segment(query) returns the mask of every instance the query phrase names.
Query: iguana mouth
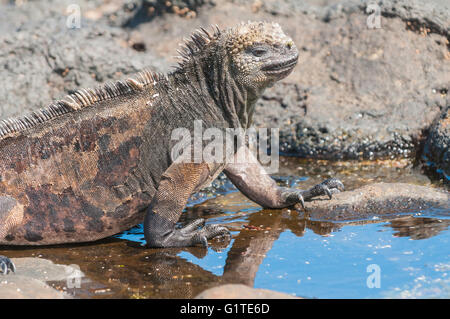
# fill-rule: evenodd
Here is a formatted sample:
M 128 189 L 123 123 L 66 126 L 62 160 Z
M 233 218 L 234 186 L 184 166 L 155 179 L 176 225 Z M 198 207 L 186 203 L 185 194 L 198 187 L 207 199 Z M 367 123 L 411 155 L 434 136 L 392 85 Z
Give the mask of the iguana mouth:
M 275 75 L 282 74 L 286 72 L 289 72 L 294 68 L 298 61 L 298 54 L 296 54 L 296 55 L 288 59 L 280 61 L 272 62 L 269 63 L 263 66 L 261 69 L 263 71 L 267 74 L 271 74 Z

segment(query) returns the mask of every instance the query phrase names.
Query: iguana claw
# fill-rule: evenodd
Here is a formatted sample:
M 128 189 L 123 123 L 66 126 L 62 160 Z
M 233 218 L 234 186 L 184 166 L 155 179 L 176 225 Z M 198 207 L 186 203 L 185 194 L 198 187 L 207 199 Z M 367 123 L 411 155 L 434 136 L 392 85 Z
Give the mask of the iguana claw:
M 183 232 L 183 234 L 188 236 L 192 236 L 193 240 L 192 244 L 200 244 L 204 247 L 208 247 L 208 243 L 207 240 L 218 236 L 224 236 L 226 235 L 231 236 L 229 230 L 225 227 L 220 226 L 216 225 L 207 225 L 200 229 L 191 229 L 190 234 L 186 232 L 186 228 L 195 223 L 202 224 L 197 220 L 183 228 L 179 230 Z
M 7 275 L 9 271 L 13 272 L 14 273 L 16 269 L 15 266 L 10 259 L 4 256 L 0 256 L 0 268 L 1 272 L 3 275 Z
M 204 226 L 205 222 L 205 221 L 202 217 L 191 222 L 184 227 L 179 230 L 184 233 L 189 233 L 193 231 L 198 229 L 198 227 L 203 226 Z
M 208 244 L 207 239 L 205 236 L 201 236 L 200 240 L 202 244 L 202 246 L 206 248 L 207 246 L 208 248 Z
M 304 210 L 305 208 L 305 204 L 303 196 L 301 193 L 298 193 L 298 200 L 301 205 Z
M 208 246 L 207 240 L 219 236 L 230 235 L 229 230 L 225 227 L 214 225 L 207 225 L 202 228 L 198 228 L 204 224 L 204 219 L 198 219 L 190 223 L 186 226 L 178 229 L 174 227 L 175 225 L 157 214 L 148 214 L 144 223 L 144 233 L 149 247 L 158 247 L 162 248 L 171 247 L 183 247 L 192 246 L 200 244 L 204 247 Z
M 332 194 L 330 190 L 327 186 L 323 185 L 323 189 L 326 194 L 328 195 L 329 199 L 332 199 Z
M 335 178 L 331 178 L 324 181 L 307 190 L 287 189 L 283 190 L 282 197 L 286 204 L 292 205 L 300 203 L 304 210 L 305 206 L 305 201 L 308 201 L 314 198 L 314 197 L 326 195 L 332 200 L 332 195 L 340 192 L 346 190 L 342 182 Z
M 318 196 L 326 195 L 331 199 L 332 199 L 332 195 L 340 192 L 345 190 L 343 183 L 339 180 L 335 178 L 331 178 L 326 180 L 321 183 L 316 185 L 312 188 L 304 192 L 309 194 L 308 195 L 309 199 L 310 198 Z

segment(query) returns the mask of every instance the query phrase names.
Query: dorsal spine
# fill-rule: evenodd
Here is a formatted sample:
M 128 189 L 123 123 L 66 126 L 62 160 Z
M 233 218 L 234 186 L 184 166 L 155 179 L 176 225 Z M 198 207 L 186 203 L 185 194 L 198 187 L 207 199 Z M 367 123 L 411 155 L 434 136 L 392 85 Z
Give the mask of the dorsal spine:
M 27 115 L 0 120 L 0 140 L 4 139 L 16 133 L 22 132 L 35 126 L 68 113 L 73 112 L 95 105 L 96 103 L 134 92 L 142 91 L 146 86 L 155 86 L 160 80 L 165 79 L 165 75 L 146 70 L 137 74 L 136 78 L 130 78 L 124 81 L 118 81 L 105 84 L 94 89 L 80 89 L 66 96 L 62 99 L 54 102 L 44 108 L 32 112 Z

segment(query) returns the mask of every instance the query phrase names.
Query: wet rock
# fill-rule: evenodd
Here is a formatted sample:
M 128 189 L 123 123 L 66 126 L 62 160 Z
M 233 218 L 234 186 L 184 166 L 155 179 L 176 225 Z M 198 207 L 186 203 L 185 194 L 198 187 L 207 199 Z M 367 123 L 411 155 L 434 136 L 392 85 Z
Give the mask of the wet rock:
M 28 258 L 11 258 L 16 267 L 16 273 L 11 273 L 5 276 L 0 276 L 0 298 L 6 298 L 10 299 L 14 298 L 23 299 L 54 299 L 71 298 L 68 294 L 57 290 L 48 285 L 46 282 L 53 281 L 65 281 L 71 276 L 75 274 L 79 277 L 85 276 L 80 270 L 71 266 L 54 264 L 52 261 L 44 259 L 27 257 Z
M 353 190 L 335 194 L 331 200 L 326 197 L 318 198 L 306 204 L 307 209 L 305 213 L 309 215 L 312 219 L 337 221 L 346 220 L 377 218 L 394 214 L 414 212 L 419 212 L 423 210 L 433 210 L 440 211 L 447 215 L 450 210 L 450 193 L 445 191 L 429 187 L 403 183 L 376 183 Z
M 195 299 L 293 299 L 298 298 L 288 294 L 265 289 L 257 289 L 253 288 L 240 284 L 227 284 L 224 285 L 208 289 L 204 291 L 195 297 Z
M 423 157 L 427 166 L 433 171 L 443 177 L 445 182 L 450 183 L 450 108 L 447 108 L 435 122 L 431 129 L 425 144 Z

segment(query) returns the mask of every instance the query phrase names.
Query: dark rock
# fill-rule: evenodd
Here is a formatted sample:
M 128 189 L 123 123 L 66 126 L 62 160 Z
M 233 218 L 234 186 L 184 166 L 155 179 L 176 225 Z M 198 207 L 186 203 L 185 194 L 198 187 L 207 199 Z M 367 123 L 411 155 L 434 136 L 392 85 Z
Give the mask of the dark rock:
M 443 177 L 446 183 L 450 183 L 450 106 L 435 122 L 431 129 L 425 144 L 423 156 L 426 165 L 434 172 Z

